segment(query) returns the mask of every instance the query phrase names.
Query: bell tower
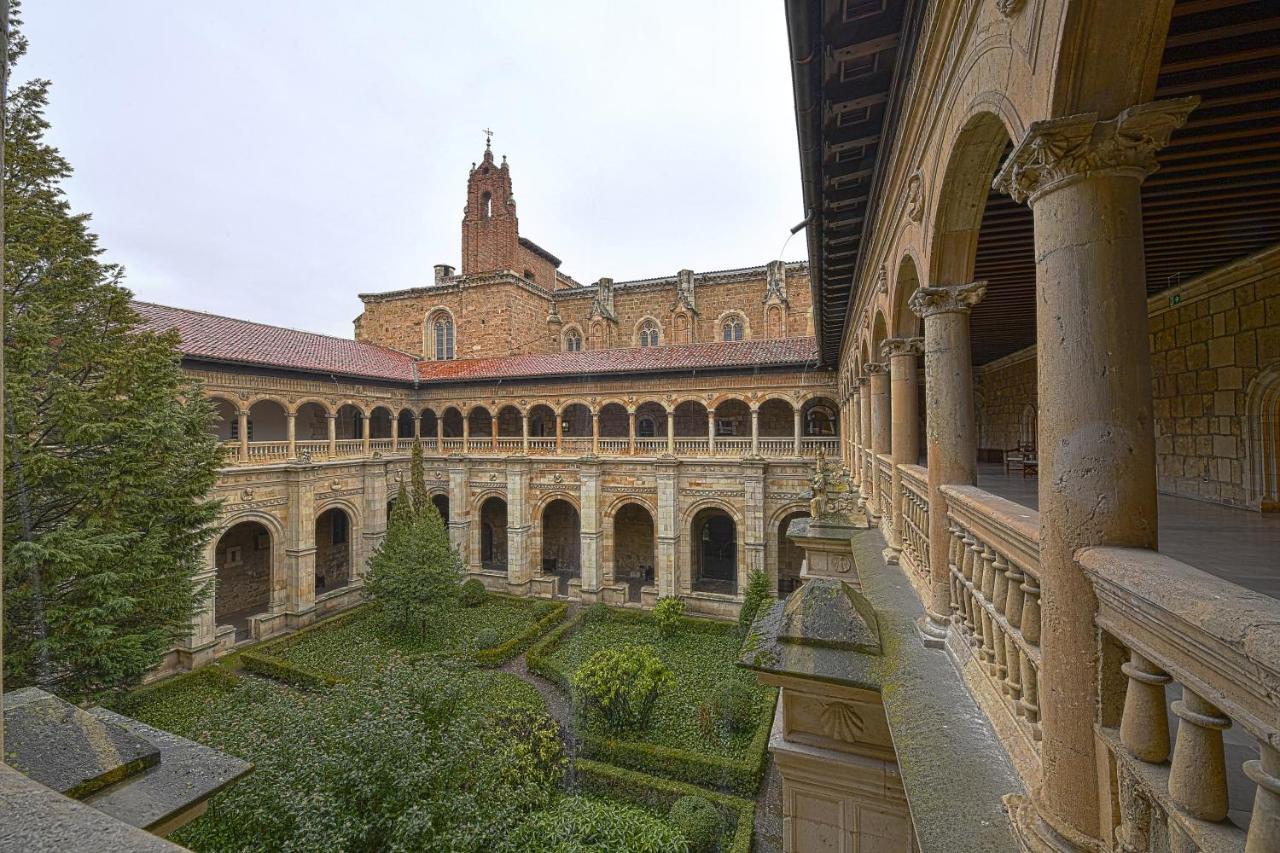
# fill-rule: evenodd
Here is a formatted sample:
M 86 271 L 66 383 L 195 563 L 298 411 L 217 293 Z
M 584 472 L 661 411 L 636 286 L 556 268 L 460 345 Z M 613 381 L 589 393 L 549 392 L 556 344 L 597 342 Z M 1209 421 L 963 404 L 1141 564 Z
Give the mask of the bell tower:
M 500 165 L 495 165 L 491 144 L 492 131 L 486 131 L 486 147 L 480 165 L 473 164 L 469 174 L 467 199 L 462 225 L 462 251 L 461 270 L 464 275 L 515 270 L 519 243 L 518 225 L 509 169 L 504 155 Z

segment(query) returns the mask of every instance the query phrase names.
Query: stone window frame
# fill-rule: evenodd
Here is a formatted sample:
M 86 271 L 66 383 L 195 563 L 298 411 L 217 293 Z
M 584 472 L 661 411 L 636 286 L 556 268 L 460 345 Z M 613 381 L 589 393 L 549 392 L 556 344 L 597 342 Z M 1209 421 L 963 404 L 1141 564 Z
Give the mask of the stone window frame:
M 651 316 L 647 316 L 640 319 L 636 324 L 635 339 L 635 346 L 643 348 L 663 346 L 663 332 L 661 323 L 655 318 Z
M 457 324 L 451 311 L 446 306 L 436 306 L 428 311 L 424 331 L 424 357 L 428 360 L 455 360 L 458 349 L 457 332 Z M 444 342 L 440 341 L 437 329 L 442 321 L 446 323 L 447 336 Z
M 717 339 L 722 342 L 735 342 L 748 340 L 751 336 L 750 324 L 745 314 L 738 310 L 729 310 L 722 313 L 717 320 Z M 730 327 L 734 328 L 733 337 L 727 337 L 730 333 Z
M 577 352 L 584 350 L 585 336 L 581 329 L 575 325 L 570 325 L 564 329 L 561 339 L 562 352 Z M 571 346 L 571 340 L 576 340 L 577 347 Z

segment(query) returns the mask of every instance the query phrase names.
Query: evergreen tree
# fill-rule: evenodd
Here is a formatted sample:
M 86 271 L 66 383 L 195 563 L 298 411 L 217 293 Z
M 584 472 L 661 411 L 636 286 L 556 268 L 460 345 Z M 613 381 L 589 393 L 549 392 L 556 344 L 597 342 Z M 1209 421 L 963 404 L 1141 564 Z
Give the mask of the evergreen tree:
M 456 597 L 463 572 L 460 558 L 451 546 L 441 517 L 430 502 L 426 502 L 429 512 L 420 513 L 414 508 L 402 481 L 383 541 L 370 559 L 365 583 L 367 593 L 380 609 L 387 623 L 397 629 L 421 628 L 433 609 L 452 602 Z
M 411 469 L 412 503 L 415 514 L 424 515 L 428 507 L 433 506 L 428 495 L 425 479 L 423 454 L 421 442 L 413 442 L 411 454 Z
M 762 609 L 768 609 L 771 597 L 771 586 L 767 574 L 762 570 L 754 569 L 748 575 L 742 604 L 739 615 L 739 630 L 745 635 L 750 629 L 753 622 Z
M 4 232 L 4 339 L 7 392 L 4 401 L 4 661 L 6 686 L 37 685 L 75 696 L 135 684 L 186 633 L 205 590 L 193 582 L 218 509 L 208 498 L 222 455 L 211 432 L 212 409 L 195 385 L 181 373 L 175 335 L 141 331 L 119 266 L 101 263 L 97 237 L 88 230 L 88 214 L 73 214 L 60 184 L 72 173 L 68 162 L 44 140 L 49 81 L 35 79 L 16 87 L 5 96 Z M 20 35 L 11 31 L 8 71 L 26 47 Z

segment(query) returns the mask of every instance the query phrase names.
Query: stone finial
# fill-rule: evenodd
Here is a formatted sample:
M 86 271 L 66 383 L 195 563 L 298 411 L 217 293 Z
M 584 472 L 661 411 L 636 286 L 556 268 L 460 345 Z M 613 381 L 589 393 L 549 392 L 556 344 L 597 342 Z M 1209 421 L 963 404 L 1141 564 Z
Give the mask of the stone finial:
M 919 356 L 923 353 L 923 338 L 919 337 L 909 338 L 890 338 L 882 342 L 881 355 L 886 359 L 890 359 L 896 356 L 902 356 L 906 355 Z
M 1126 172 L 1141 180 L 1158 168 L 1155 153 L 1167 145 L 1173 131 L 1185 124 L 1188 115 L 1199 103 L 1199 97 L 1191 97 L 1158 101 L 1127 108 L 1112 120 L 1101 121 L 1095 112 L 1035 122 L 1004 163 L 994 179 L 993 188 L 1009 195 L 1016 201 L 1033 203 L 1043 194 L 1092 173 L 1103 172 Z
M 772 300 L 787 303 L 786 276 L 785 262 L 781 260 L 773 260 L 766 265 L 766 291 L 763 302 L 767 303 Z
M 682 307 L 691 311 L 695 311 L 695 298 L 694 275 L 693 270 L 683 269 L 677 272 L 677 306 Z
M 967 284 L 948 286 L 939 286 L 919 287 L 910 298 L 908 304 L 913 313 L 923 318 L 940 313 L 968 312 L 984 298 L 987 285 L 986 281 L 976 281 Z
M 594 319 L 600 317 L 609 320 L 616 320 L 614 309 L 614 292 L 613 288 L 614 282 L 613 278 L 601 277 L 597 283 L 597 292 L 592 304 L 590 317 Z
M 868 376 L 888 373 L 888 368 L 887 364 L 883 363 L 870 362 L 863 367 Z

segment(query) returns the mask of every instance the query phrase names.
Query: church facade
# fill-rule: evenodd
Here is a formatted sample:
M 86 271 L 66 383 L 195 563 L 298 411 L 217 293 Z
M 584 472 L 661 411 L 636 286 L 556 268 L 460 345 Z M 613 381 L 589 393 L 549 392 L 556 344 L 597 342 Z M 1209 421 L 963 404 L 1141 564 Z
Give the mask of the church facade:
M 216 583 L 189 641 L 174 652 L 168 668 L 194 667 L 244 642 L 271 637 L 360 602 L 365 565 L 382 537 L 414 443 L 422 444 L 430 493 L 470 574 L 495 591 L 640 607 L 678 594 L 691 612 L 732 617 L 749 571 L 763 569 L 781 595 L 798 585 L 802 553 L 784 537 L 790 520 L 807 515 L 808 481 L 817 456 L 838 457 L 840 424 L 833 371 L 817 367 L 807 264 L 772 261 L 759 266 L 584 285 L 560 269 L 560 259 L 520 234 L 509 166 L 487 150 L 470 172 L 462 228 L 461 270 L 439 264 L 426 287 L 361 295 L 364 308 L 352 341 L 146 303 L 134 305 L 150 328 L 178 330 L 185 369 L 200 379 L 218 411 L 218 433 L 228 452 L 216 493 L 223 501 L 221 529 L 209 546 L 204 577 Z

